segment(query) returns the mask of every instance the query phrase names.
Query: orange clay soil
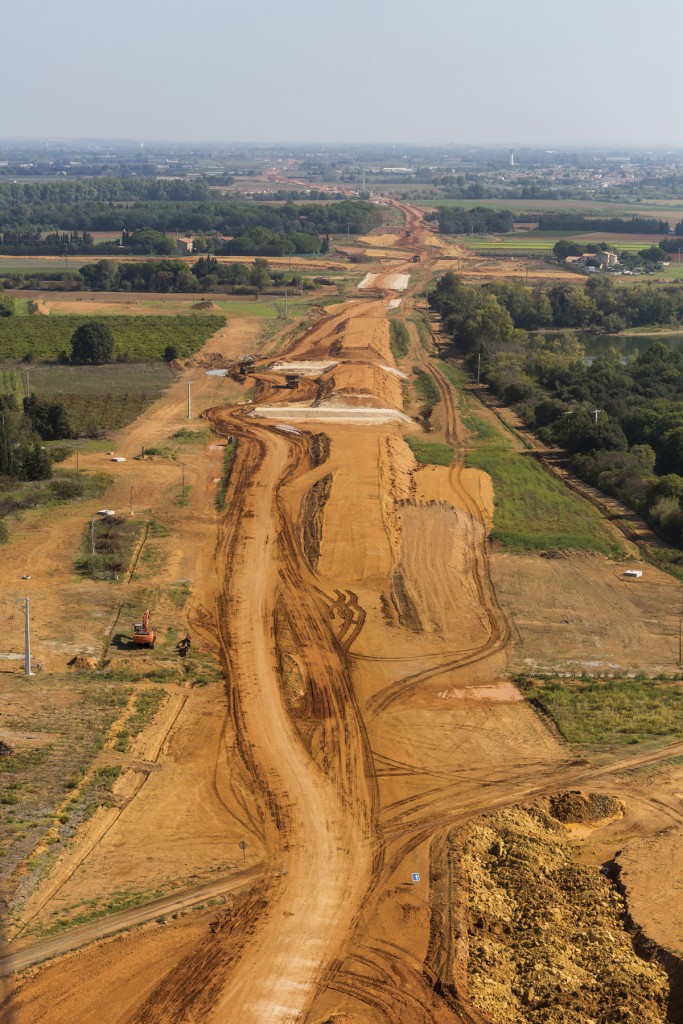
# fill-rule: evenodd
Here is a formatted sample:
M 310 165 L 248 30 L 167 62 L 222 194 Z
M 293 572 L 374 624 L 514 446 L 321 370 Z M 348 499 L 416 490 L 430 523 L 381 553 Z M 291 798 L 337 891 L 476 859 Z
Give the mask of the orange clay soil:
M 278 405 L 277 422 L 256 417 L 237 401 L 236 385 L 192 368 L 116 444 L 126 456 L 182 426 L 186 379 L 194 380 L 194 402 L 218 444 L 230 434 L 239 440 L 224 513 L 213 514 L 213 479 L 220 474 L 220 454 L 207 445 L 192 461 L 191 508 L 168 512 L 178 466 L 162 462 L 115 465 L 116 482 L 100 504 L 122 505 L 131 484 L 173 529 L 152 579 L 162 588 L 181 576 L 192 583 L 186 616 L 201 644 L 219 658 L 226 685 L 190 691 L 157 757 L 158 766 L 99 842 L 82 832 L 84 858 L 74 870 L 61 861 L 24 908 L 44 917 L 86 895 L 101 896 L 123 881 L 141 888 L 155 876 L 181 888 L 194 880 L 235 875 L 235 841 L 246 834 L 252 864 L 261 863 L 260 881 L 224 908 L 93 944 L 12 981 L 12 1007 L 16 1024 L 227 1022 L 246 1024 L 449 1024 L 493 1021 L 464 998 L 439 994 L 430 899 L 430 844 L 458 824 L 555 789 L 613 783 L 628 807 L 627 767 L 672 774 L 683 745 L 627 756 L 580 761 L 510 683 L 509 671 L 518 665 L 515 594 L 502 596 L 488 541 L 495 495 L 486 475 L 463 468 L 466 442 L 452 388 L 413 340 L 411 357 L 428 365 L 440 389 L 439 421 L 456 454 L 451 467 L 418 468 L 402 434 L 421 430 L 417 424 L 345 422 L 306 424 L 288 417 L 287 404 L 402 409 L 400 379 L 393 373 L 386 306 L 390 291 L 381 299 L 355 299 L 340 305 L 277 354 L 282 361 L 331 360 L 338 365 L 286 392 L 264 358 L 257 360 L 257 403 Z M 68 563 L 83 524 L 63 513 L 51 513 L 51 536 L 37 548 L 38 526 L 1 553 L 15 577 L 32 550 L 44 616 L 39 638 L 55 666 L 74 650 L 76 639 L 57 639 L 74 607 L 93 650 L 100 640 L 93 609 L 107 604 L 100 584 L 74 583 Z M 427 230 L 418 209 L 398 203 L 407 221 L 392 271 L 424 282 L 448 247 Z M 543 560 L 531 555 L 515 564 L 521 587 L 534 587 L 539 620 L 548 622 L 549 646 L 556 622 L 550 593 L 534 573 Z M 237 356 L 250 347 L 232 326 L 204 350 Z M 592 639 L 619 643 L 619 612 L 605 607 Z M 661 811 L 640 794 L 639 835 L 661 826 Z M 593 572 L 608 593 L 613 569 L 595 556 Z M 666 590 L 647 598 L 661 614 L 670 601 Z M 646 656 L 659 663 L 668 653 L 653 640 Z M 605 850 L 586 847 L 586 859 L 597 864 Z M 420 252 L 423 264 L 414 267 L 404 252 Z M 48 564 L 53 582 L 39 583 Z

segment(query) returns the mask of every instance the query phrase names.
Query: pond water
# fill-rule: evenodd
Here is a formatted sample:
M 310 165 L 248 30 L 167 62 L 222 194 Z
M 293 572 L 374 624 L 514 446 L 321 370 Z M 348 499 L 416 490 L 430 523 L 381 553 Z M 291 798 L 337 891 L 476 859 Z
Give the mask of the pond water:
M 585 348 L 585 361 L 590 364 L 596 357 L 606 354 L 613 348 L 619 352 L 624 362 L 628 357 L 645 351 L 656 342 L 660 342 L 677 351 L 683 351 L 683 332 L 629 335 L 614 335 L 596 334 L 585 332 L 575 332 Z M 550 339 L 560 336 L 562 332 L 544 332 L 546 338 Z

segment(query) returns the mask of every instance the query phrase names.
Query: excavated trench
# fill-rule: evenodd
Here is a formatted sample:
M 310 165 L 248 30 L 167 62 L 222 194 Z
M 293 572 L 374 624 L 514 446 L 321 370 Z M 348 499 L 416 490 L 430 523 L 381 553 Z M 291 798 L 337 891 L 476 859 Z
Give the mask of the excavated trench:
M 302 548 L 307 562 L 312 571 L 316 570 L 320 554 L 323 530 L 324 511 L 331 492 L 333 479 L 331 472 L 318 479 L 306 493 L 302 501 L 298 522 Z

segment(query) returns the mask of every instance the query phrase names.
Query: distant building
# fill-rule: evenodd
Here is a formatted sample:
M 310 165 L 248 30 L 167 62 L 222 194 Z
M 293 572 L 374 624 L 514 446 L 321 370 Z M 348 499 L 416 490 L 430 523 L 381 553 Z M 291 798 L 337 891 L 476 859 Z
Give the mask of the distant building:
M 177 255 L 190 255 L 193 253 L 194 243 L 194 238 L 190 237 L 176 238 L 176 247 Z
M 615 253 L 604 251 L 600 251 L 596 253 L 584 253 L 578 256 L 568 256 L 565 260 L 566 264 L 583 268 L 597 266 L 601 269 L 608 267 L 616 266 L 619 262 L 618 255 Z
M 616 266 L 619 262 L 618 256 L 616 253 L 605 251 L 601 251 L 596 254 L 601 267 L 606 266 Z

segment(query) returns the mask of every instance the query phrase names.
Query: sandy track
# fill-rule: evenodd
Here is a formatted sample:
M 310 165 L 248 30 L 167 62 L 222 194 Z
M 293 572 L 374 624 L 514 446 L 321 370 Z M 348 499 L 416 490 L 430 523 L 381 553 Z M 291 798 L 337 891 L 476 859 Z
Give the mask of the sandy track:
M 201 957 L 191 957 L 167 980 L 140 1011 L 140 1021 L 193 1020 L 198 1010 L 213 1020 L 239 1019 L 246 1024 L 300 1020 L 327 971 L 344 947 L 350 927 L 366 890 L 372 862 L 372 797 L 365 784 L 364 758 L 366 747 L 348 701 L 344 701 L 345 669 L 340 653 L 313 597 L 306 595 L 296 562 L 297 553 L 277 498 L 278 488 L 304 452 L 295 440 L 212 413 L 213 427 L 242 437 L 231 517 L 225 522 L 218 555 L 228 570 L 224 595 L 220 602 L 218 633 L 227 663 L 234 712 L 245 745 L 243 753 L 267 807 L 266 823 L 272 879 L 262 896 L 262 911 L 250 935 L 237 940 L 238 963 L 224 978 L 209 974 L 208 1006 L 196 990 L 204 967 Z M 282 701 L 273 627 L 278 592 L 292 600 L 321 699 L 325 763 L 319 766 L 303 746 Z
M 258 865 L 235 873 L 232 878 L 205 883 L 155 900 L 126 911 L 109 915 L 90 924 L 71 929 L 66 933 L 42 940 L 0 959 L 0 977 L 8 975 L 117 933 L 157 919 L 161 916 L 174 914 L 228 893 L 235 892 L 258 880 L 262 871 L 262 866 Z

